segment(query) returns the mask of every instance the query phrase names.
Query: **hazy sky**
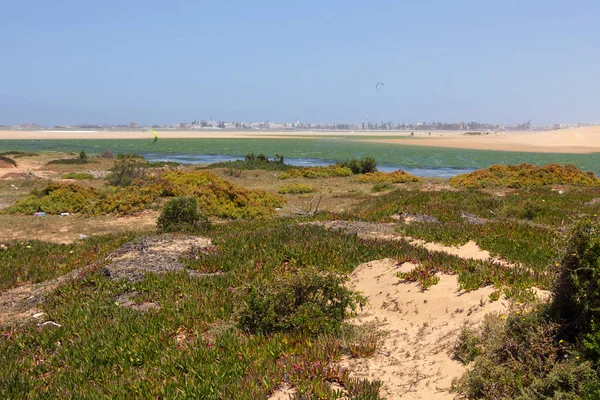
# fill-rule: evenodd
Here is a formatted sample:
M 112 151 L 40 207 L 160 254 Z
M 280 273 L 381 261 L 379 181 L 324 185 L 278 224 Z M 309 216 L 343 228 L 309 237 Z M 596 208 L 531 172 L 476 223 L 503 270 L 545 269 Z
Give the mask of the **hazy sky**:
M 596 0 L 471 0 L 356 1 L 352 0 L 255 1 L 47 0 L 2 0 L 0 23 L 0 125 L 35 122 L 42 124 L 110 123 L 173 123 L 197 119 L 229 120 L 300 120 L 318 122 L 361 122 L 367 114 L 372 121 L 458 121 L 471 120 L 512 123 L 533 119 L 533 125 L 560 122 L 600 122 L 600 3 Z M 384 90 L 375 91 L 375 84 L 385 82 Z

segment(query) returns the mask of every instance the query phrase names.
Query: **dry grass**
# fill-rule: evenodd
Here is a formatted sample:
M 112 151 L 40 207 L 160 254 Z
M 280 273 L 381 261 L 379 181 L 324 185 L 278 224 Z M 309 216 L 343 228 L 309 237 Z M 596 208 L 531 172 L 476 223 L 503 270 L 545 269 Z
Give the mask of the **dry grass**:
M 88 236 L 139 230 L 155 230 L 158 213 L 154 211 L 146 211 L 135 216 L 121 217 L 110 216 L 90 217 L 84 217 L 70 216 L 66 217 L 54 216 L 40 217 L 17 215 L 0 215 L 0 242 L 14 240 L 26 240 L 35 239 L 57 243 L 68 243 L 78 240 L 82 234 Z

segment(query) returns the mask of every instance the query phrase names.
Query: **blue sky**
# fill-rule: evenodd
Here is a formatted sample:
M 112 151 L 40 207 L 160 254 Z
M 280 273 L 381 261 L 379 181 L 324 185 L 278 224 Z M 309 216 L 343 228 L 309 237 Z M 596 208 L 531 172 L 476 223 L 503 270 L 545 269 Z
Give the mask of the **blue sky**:
M 515 123 L 532 118 L 535 125 L 562 122 L 600 122 L 600 3 L 596 1 L 516 0 L 488 1 L 477 0 L 346 1 L 166 1 L 136 0 L 24 1 L 2 0 L 0 23 L 0 125 L 35 122 L 44 124 L 111 123 L 173 123 L 197 119 L 232 120 L 300 120 L 318 122 L 361 122 L 367 114 L 372 121 L 479 121 Z M 385 82 L 384 90 L 375 91 L 376 82 Z

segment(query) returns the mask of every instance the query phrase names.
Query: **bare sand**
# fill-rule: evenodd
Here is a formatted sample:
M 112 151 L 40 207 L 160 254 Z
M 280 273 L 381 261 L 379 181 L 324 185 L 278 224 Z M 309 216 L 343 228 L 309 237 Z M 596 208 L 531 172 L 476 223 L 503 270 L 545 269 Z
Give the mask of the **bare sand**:
M 159 137 L 163 139 L 174 138 L 225 138 L 230 139 L 247 138 L 264 139 L 269 138 L 276 139 L 297 138 L 308 139 L 316 137 L 354 137 L 359 141 L 399 145 L 430 146 L 436 147 L 487 150 L 535 152 L 558 153 L 591 153 L 600 152 L 600 126 L 591 126 L 578 128 L 539 132 L 495 132 L 478 136 L 466 135 L 464 131 L 430 131 L 416 131 L 413 138 L 410 131 L 391 131 L 379 132 L 351 131 L 248 131 L 242 132 L 234 131 L 159 131 Z M 55 139 L 152 139 L 152 134 L 146 131 L 30 131 L 0 130 L 0 139 L 48 140 Z
M 432 132 L 431 137 L 427 136 L 419 140 L 415 139 L 392 138 L 388 139 L 368 139 L 364 141 L 401 145 L 432 146 L 436 147 L 508 151 L 582 154 L 600 152 L 600 125 L 587 127 L 541 132 L 502 132 L 486 134 L 479 136 L 473 136 L 460 133 Z

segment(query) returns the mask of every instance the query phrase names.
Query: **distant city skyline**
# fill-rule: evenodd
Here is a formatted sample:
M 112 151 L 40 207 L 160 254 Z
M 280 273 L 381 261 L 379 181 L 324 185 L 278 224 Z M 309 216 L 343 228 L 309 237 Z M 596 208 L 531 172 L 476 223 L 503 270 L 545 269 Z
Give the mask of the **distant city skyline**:
M 211 118 L 218 121 L 317 121 L 323 123 L 362 123 L 367 114 L 372 121 L 485 121 L 498 124 L 515 125 L 531 119 L 534 126 L 561 123 L 591 123 L 600 121 L 600 31 L 600 2 L 589 0 L 545 0 L 488 2 L 434 0 L 419 2 L 341 0 L 292 2 L 231 0 L 226 2 L 108 0 L 101 2 L 50 2 L 41 0 L 13 1 L 3 3 L 0 38 L 3 60 L 0 64 L 0 125 L 35 123 L 43 125 L 124 124 L 133 121 L 148 125 L 183 122 L 193 118 Z M 386 83 L 377 91 L 377 82 Z
M 595 123 L 587 123 L 539 125 L 532 124 L 531 120 L 518 124 L 497 124 L 478 121 L 461 122 L 427 121 L 421 121 L 414 123 L 403 123 L 388 121 L 373 121 L 366 119 L 361 123 L 324 123 L 296 120 L 292 122 L 288 121 L 216 121 L 211 119 L 205 120 L 195 119 L 190 122 L 185 122 L 162 124 L 141 124 L 137 122 L 132 122 L 125 124 L 70 124 L 44 125 L 33 123 L 9 125 L 0 125 L 0 128 L 31 130 L 41 129 L 46 130 L 58 129 L 67 131 L 73 129 L 96 130 L 94 129 L 113 130 L 117 129 L 134 130 L 163 129 L 176 130 L 193 130 L 212 129 L 235 130 L 249 130 L 260 129 L 264 130 L 289 129 L 301 130 L 314 129 L 339 130 L 430 130 L 483 131 L 514 130 L 531 130 L 560 129 L 596 125 L 600 125 Z

